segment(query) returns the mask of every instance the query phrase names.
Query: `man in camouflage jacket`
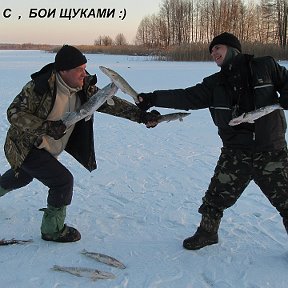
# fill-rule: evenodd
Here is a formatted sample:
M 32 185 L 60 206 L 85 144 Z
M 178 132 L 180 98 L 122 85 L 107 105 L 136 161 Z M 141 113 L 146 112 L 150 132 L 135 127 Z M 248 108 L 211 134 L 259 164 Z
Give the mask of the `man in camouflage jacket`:
M 57 160 L 57 156 L 64 150 L 70 154 L 89 171 L 96 169 L 93 134 L 93 117 L 87 121 L 81 120 L 67 129 L 61 119 L 66 112 L 74 111 L 90 98 L 98 89 L 95 85 L 97 81 L 96 75 L 87 75 L 86 68 L 86 58 L 79 50 L 72 46 L 65 45 L 56 53 L 55 62 L 46 65 L 39 71 L 31 75 L 32 80 L 26 84 L 10 105 L 7 112 L 8 119 L 11 124 L 7 134 L 4 151 L 11 168 L 0 177 L 0 196 L 4 196 L 7 192 L 28 185 L 35 177 L 50 189 L 47 200 L 47 208 L 42 209 L 44 213 L 41 228 L 42 239 L 50 241 L 65 242 L 71 242 L 80 240 L 81 236 L 78 230 L 64 224 L 66 213 L 66 206 L 71 204 L 73 188 L 73 175 Z M 113 96 L 115 105 L 111 106 L 104 104 L 97 111 L 125 118 L 140 123 L 153 122 L 153 114 L 141 111 L 138 107 L 120 98 Z
M 261 107 L 271 105 L 279 102 L 284 109 L 288 109 L 288 71 L 271 57 L 263 57 L 255 58 L 251 55 L 241 54 L 241 45 L 237 37 L 230 33 L 224 32 L 214 38 L 209 47 L 212 58 L 221 69 L 220 71 L 203 79 L 203 82 L 185 89 L 163 90 L 157 90 L 152 93 L 142 93 L 138 95 L 140 102 L 139 107 L 145 111 L 153 106 L 188 110 L 208 108 L 214 123 L 218 129 L 218 133 L 223 143 L 219 159 L 209 186 L 199 210 L 202 215 L 201 223 L 193 236 L 184 240 L 183 244 L 184 248 L 192 250 L 199 249 L 208 245 L 218 243 L 218 230 L 224 210 L 234 205 L 252 179 L 255 182 L 283 218 L 283 223 L 288 234 L 288 161 L 287 146 L 285 138 L 286 128 L 286 122 L 283 110 L 278 110 L 261 118 L 252 123 L 243 123 L 237 126 L 230 127 L 229 123 L 232 118 Z

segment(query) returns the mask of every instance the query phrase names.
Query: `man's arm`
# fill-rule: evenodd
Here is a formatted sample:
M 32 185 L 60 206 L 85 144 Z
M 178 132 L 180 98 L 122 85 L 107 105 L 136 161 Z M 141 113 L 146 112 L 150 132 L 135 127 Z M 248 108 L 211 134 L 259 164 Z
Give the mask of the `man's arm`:
M 97 111 L 103 113 L 109 114 L 118 117 L 124 118 L 134 122 L 147 124 L 147 122 L 153 122 L 153 115 L 157 115 L 156 114 L 149 112 L 145 112 L 141 110 L 135 105 L 124 99 L 120 98 L 116 96 L 113 96 L 112 98 L 114 102 L 114 105 L 109 105 L 106 103 L 101 106 Z M 155 116 L 155 120 L 156 118 L 158 116 Z

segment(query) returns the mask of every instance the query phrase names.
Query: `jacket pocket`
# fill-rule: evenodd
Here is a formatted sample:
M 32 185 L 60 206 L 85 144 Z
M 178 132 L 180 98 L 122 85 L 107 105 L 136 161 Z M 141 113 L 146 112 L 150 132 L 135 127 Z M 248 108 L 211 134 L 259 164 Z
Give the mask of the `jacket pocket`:
M 229 123 L 232 117 L 232 111 L 230 108 L 226 107 L 210 107 L 211 116 L 212 116 L 214 124 L 218 127 L 221 128 L 226 128 L 230 127 L 228 123 Z

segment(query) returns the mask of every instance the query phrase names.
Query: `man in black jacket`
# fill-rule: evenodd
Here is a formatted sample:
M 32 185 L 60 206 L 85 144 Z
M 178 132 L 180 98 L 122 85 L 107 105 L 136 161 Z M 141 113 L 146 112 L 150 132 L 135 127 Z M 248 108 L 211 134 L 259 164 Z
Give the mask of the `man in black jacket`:
M 257 120 L 253 123 L 243 123 L 233 127 L 228 124 L 232 118 L 261 107 L 278 103 L 285 109 L 288 109 L 288 71 L 277 63 L 272 57 L 265 57 L 257 58 L 241 53 L 241 44 L 235 35 L 225 32 L 215 37 L 209 46 L 209 51 L 216 64 L 222 68 L 219 72 L 203 79 L 203 82 L 185 89 L 163 90 L 158 90 L 151 93 L 142 93 L 138 95 L 140 108 L 145 111 L 153 106 L 188 110 L 208 108 L 215 124 L 218 128 L 218 133 L 223 143 L 219 159 L 209 186 L 199 210 L 202 215 L 200 224 L 195 234 L 184 240 L 183 245 L 186 249 L 195 250 L 218 242 L 218 231 L 223 211 L 235 203 L 252 179 L 257 184 L 265 195 L 282 216 L 284 225 L 288 234 L 288 157 L 285 137 L 286 127 L 286 122 L 283 110 L 277 110 Z

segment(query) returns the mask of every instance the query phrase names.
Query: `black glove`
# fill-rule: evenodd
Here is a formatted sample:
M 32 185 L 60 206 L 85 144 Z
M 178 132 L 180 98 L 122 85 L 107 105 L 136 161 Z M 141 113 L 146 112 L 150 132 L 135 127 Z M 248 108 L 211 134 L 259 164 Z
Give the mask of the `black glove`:
M 54 121 L 45 120 L 42 126 L 45 130 L 47 135 L 57 140 L 63 137 L 67 128 L 65 124 L 64 124 L 62 120 Z
M 147 112 L 143 111 L 141 114 L 140 119 L 140 123 L 148 124 L 146 123 L 150 122 L 154 122 L 155 124 L 156 125 L 151 125 L 147 126 L 147 128 L 151 128 L 155 127 L 158 123 L 157 123 L 159 116 L 160 115 L 162 115 L 156 110 L 152 110 L 151 112 Z
M 138 94 L 139 103 L 136 103 L 137 107 L 144 111 L 148 110 L 150 107 L 155 106 L 152 104 L 153 96 L 154 96 L 153 93 L 142 93 Z M 142 98 L 141 100 L 139 99 Z M 141 101 L 142 100 L 144 101 Z

